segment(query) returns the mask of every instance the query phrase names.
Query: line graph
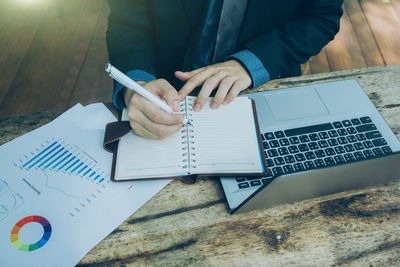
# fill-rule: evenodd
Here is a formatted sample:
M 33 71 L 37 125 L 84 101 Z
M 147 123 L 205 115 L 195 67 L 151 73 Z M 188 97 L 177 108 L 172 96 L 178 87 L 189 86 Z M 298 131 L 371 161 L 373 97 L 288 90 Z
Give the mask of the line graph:
M 24 201 L 23 197 L 19 194 L 12 190 L 8 184 L 5 180 L 0 179 L 0 222 L 6 218 L 9 214 L 18 208 L 22 205 L 23 205 Z

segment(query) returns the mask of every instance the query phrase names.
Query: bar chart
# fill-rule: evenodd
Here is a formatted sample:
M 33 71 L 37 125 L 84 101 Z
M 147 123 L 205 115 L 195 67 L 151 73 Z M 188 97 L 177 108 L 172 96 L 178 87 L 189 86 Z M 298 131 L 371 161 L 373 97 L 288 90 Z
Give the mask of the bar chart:
M 60 172 L 66 174 L 78 176 L 84 178 L 100 185 L 105 184 L 109 174 L 102 170 L 97 165 L 97 160 L 78 147 L 69 144 L 61 139 L 51 138 L 51 139 L 40 145 L 33 151 L 27 153 L 20 159 L 18 164 L 20 168 L 28 171 L 33 170 L 45 170 L 48 172 Z

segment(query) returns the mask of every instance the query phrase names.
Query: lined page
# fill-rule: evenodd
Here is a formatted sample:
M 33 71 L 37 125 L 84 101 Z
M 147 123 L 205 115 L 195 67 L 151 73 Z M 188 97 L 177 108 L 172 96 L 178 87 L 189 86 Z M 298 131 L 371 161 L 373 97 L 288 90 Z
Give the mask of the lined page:
M 173 135 L 163 140 L 152 140 L 143 138 L 135 134 L 132 131 L 120 139 L 118 147 L 117 160 L 115 176 L 115 180 L 120 180 L 144 178 L 159 177 L 167 177 L 188 174 L 183 169 L 183 163 L 182 148 L 182 133 L 179 131 Z M 122 120 L 127 120 L 126 114 L 123 113 Z
M 246 97 L 237 97 L 233 102 L 227 105 L 222 105 L 216 111 L 209 107 L 212 99 L 209 99 L 201 111 L 192 113 L 194 134 L 196 169 L 191 170 L 194 173 L 245 173 L 262 172 L 263 168 L 261 160 L 259 146 L 256 131 L 251 100 Z

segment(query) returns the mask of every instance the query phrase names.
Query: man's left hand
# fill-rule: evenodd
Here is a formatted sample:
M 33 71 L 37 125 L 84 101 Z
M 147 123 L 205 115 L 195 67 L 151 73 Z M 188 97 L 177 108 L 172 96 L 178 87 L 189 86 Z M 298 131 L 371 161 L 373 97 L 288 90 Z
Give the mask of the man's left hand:
M 213 90 L 218 89 L 211 104 L 211 109 L 217 109 L 221 104 L 225 105 L 230 103 L 242 91 L 246 89 L 251 85 L 252 81 L 251 77 L 245 68 L 240 63 L 235 60 L 230 60 L 228 61 L 208 66 L 188 72 L 176 71 L 175 76 L 179 79 L 186 82 L 179 92 L 181 100 L 197 87 L 202 86 L 200 91 L 196 99 L 193 109 L 196 111 L 200 111 Z

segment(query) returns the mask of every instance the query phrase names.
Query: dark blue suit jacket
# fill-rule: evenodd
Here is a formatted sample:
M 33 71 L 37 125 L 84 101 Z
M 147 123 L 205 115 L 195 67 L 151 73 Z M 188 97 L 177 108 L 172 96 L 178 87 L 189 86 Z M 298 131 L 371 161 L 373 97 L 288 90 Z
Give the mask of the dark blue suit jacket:
M 165 78 L 174 85 L 179 84 L 174 75 L 174 70 L 190 70 L 190 60 L 199 37 L 199 33 L 203 27 L 202 21 L 208 1 L 176 0 L 108 0 L 111 9 L 107 34 L 107 40 L 110 62 L 124 72 L 135 70 L 143 70 L 159 78 Z M 300 74 L 300 64 L 305 62 L 312 56 L 318 54 L 323 47 L 333 38 L 339 29 L 339 21 L 342 14 L 342 0 L 292 0 L 288 1 L 270 0 L 249 0 L 236 51 L 249 50 L 259 58 L 269 73 L 271 79 L 292 76 Z

